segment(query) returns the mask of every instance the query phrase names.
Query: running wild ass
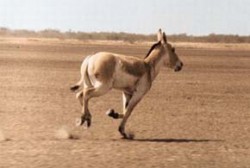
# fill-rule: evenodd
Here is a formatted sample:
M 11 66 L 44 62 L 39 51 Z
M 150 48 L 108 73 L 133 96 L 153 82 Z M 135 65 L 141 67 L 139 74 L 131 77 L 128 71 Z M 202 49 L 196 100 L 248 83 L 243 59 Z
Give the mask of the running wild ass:
M 88 103 L 91 98 L 100 96 L 105 94 L 113 88 L 116 89 L 121 90 L 123 95 L 123 113 L 118 113 L 111 109 L 107 112 L 107 116 L 117 119 L 122 119 L 118 129 L 121 135 L 125 138 L 129 138 L 129 135 L 125 133 L 125 125 L 134 108 L 140 101 L 146 93 L 150 90 L 152 83 L 159 73 L 162 66 L 167 66 L 179 72 L 182 68 L 183 64 L 180 60 L 175 52 L 175 49 L 167 42 L 167 38 L 164 32 L 160 29 L 157 34 L 158 42 L 153 45 L 144 59 L 107 52 L 99 52 L 93 55 L 90 55 L 86 57 L 81 66 L 81 80 L 70 88 L 74 92 L 82 86 L 82 90 L 77 93 L 76 96 L 82 106 L 82 115 L 77 125 L 82 126 L 86 120 L 88 128 L 91 124 L 91 115 L 88 107 Z

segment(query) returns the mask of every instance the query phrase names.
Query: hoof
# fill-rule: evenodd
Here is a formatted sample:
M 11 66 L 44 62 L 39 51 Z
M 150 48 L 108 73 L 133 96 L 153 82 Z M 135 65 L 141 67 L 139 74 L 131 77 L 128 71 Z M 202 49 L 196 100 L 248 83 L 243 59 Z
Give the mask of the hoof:
M 85 120 L 87 121 L 87 127 L 90 127 L 91 125 L 91 119 L 89 118 Z
M 82 118 L 76 119 L 76 126 L 78 127 L 82 126 L 85 122 L 85 120 L 87 124 L 87 128 L 91 126 L 91 118 L 87 118 L 83 117 Z
M 122 139 L 131 140 L 135 139 L 134 138 L 134 135 L 132 134 L 124 134 L 123 136 L 122 134 Z
M 115 119 L 118 119 L 119 117 L 119 113 L 115 112 L 114 109 L 109 109 L 106 113 L 106 115 Z
M 83 125 L 84 121 L 80 118 L 76 119 L 76 122 L 75 123 L 77 127 L 79 127 Z
M 134 139 L 134 135 L 135 134 L 131 133 L 126 134 L 124 128 L 120 126 L 118 130 L 121 135 L 122 135 L 122 139 L 133 140 Z
M 122 136 L 123 139 L 127 139 L 127 136 L 125 132 L 124 133 L 124 128 L 120 127 L 119 128 L 118 130 Z

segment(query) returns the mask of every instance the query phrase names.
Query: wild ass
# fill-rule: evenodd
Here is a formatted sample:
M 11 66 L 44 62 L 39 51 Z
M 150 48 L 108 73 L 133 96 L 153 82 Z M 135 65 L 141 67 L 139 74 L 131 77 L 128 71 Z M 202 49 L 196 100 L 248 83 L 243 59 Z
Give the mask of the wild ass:
M 180 60 L 175 52 L 175 49 L 167 41 L 166 35 L 160 29 L 157 34 L 158 42 L 153 45 L 144 59 L 140 59 L 136 57 L 128 56 L 106 52 L 100 52 L 86 57 L 81 66 L 81 77 L 80 81 L 71 87 L 72 91 L 78 90 L 82 84 L 83 89 L 76 94 L 76 96 L 79 100 L 82 106 L 82 115 L 77 125 L 82 126 L 86 120 L 88 128 L 91 124 L 91 115 L 88 107 L 88 103 L 91 98 L 103 95 L 113 88 L 116 89 L 121 90 L 123 94 L 123 113 L 118 113 L 111 109 L 107 112 L 107 115 L 115 119 L 122 119 L 118 130 L 124 138 L 130 138 L 125 132 L 125 125 L 134 108 L 148 91 L 151 87 L 152 83 L 159 73 L 162 66 L 167 66 L 179 72 L 182 68 L 183 64 Z

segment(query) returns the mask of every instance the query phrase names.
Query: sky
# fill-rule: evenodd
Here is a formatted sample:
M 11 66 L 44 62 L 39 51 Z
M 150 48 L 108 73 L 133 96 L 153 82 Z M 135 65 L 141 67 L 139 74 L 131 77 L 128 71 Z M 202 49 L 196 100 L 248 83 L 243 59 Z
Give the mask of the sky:
M 211 33 L 222 34 L 229 34 L 250 35 L 250 0 L 0 0 L 0 27 L 4 27 L 12 29 L 44 30 L 48 28 L 55 29 L 62 31 L 102 32 L 124 32 L 146 34 L 150 34 L 155 33 L 160 27 L 168 34 L 176 34 L 185 33 L 191 35 L 207 35 Z

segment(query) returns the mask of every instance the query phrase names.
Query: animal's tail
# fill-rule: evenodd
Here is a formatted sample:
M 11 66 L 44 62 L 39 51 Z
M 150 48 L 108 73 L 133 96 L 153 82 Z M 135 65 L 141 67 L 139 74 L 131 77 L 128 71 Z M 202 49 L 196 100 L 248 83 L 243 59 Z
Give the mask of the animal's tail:
M 80 87 L 80 85 L 74 84 L 76 85 L 72 85 L 70 88 L 70 90 L 74 92 L 75 91 L 79 89 Z
M 74 91 L 78 90 L 83 82 L 82 80 L 82 76 L 80 80 L 81 81 L 79 81 L 75 84 L 70 87 L 70 90 L 74 92 Z
M 81 66 L 81 77 L 79 81 L 75 84 L 70 87 L 71 92 L 72 91 L 75 91 L 79 89 L 83 84 L 86 84 L 88 86 L 92 86 L 91 82 L 89 78 L 88 69 L 88 60 L 90 56 L 87 56 L 83 62 Z

